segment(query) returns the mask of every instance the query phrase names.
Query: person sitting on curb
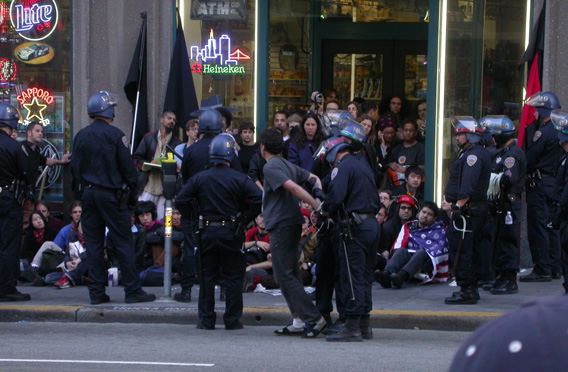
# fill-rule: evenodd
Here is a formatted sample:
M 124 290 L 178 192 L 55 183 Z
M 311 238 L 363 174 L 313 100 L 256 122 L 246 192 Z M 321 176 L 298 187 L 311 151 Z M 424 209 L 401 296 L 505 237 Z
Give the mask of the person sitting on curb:
M 425 202 L 418 215 L 418 220 L 405 223 L 402 228 L 397 239 L 394 244 L 393 249 L 394 254 L 383 271 L 377 269 L 374 273 L 374 278 L 385 288 L 401 288 L 404 282 L 408 281 L 421 271 L 429 275 L 422 281 L 425 283 L 433 281 L 442 282 L 448 279 L 448 244 L 445 227 L 442 222 L 435 222 L 438 214 L 438 206 L 432 202 Z

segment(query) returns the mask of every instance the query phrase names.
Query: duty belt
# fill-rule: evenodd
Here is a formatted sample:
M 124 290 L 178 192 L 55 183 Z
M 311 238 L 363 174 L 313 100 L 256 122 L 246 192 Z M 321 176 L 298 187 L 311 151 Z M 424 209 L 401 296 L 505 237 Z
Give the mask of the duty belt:
M 361 213 L 351 212 L 351 214 L 355 221 L 359 224 L 365 220 L 373 218 L 376 218 L 376 215 L 372 213 Z
M 86 184 L 86 186 L 84 187 L 97 190 L 99 190 L 112 192 L 116 192 L 120 189 L 117 189 L 109 188 L 93 184 Z
M 204 227 L 232 227 L 236 226 L 235 222 L 229 220 L 227 221 L 211 221 L 205 220 L 204 223 Z
M 468 204 L 468 209 L 473 210 L 473 209 L 486 208 L 487 206 L 487 202 L 485 201 L 468 201 L 467 206 Z

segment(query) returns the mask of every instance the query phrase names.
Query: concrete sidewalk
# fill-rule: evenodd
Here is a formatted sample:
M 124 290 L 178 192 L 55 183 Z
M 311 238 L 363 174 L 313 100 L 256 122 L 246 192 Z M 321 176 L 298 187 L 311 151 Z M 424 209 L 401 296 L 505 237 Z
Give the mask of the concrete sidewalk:
M 373 288 L 373 299 L 372 326 L 378 328 L 419 329 L 469 331 L 518 307 L 525 302 L 549 296 L 563 295 L 562 280 L 555 280 L 549 283 L 519 283 L 519 294 L 515 295 L 496 296 L 480 290 L 481 299 L 477 305 L 448 306 L 444 304 L 444 298 L 458 289 L 447 284 L 416 285 L 410 284 L 398 290 L 381 288 L 376 282 Z M 34 287 L 23 285 L 18 287 L 21 292 L 30 294 L 32 298 L 30 302 L 0 303 L 0 322 L 39 321 L 74 322 L 100 322 L 197 324 L 197 303 L 199 287 L 194 287 L 191 304 L 179 303 L 164 297 L 164 289 L 160 287 L 145 288 L 146 291 L 156 294 L 158 300 L 152 303 L 132 304 L 124 304 L 124 293 L 122 287 L 107 288 L 107 293 L 111 298 L 111 302 L 103 305 L 90 305 L 87 287 L 79 287 L 60 289 L 49 287 Z M 244 298 L 245 307 L 242 321 L 246 326 L 261 325 L 284 326 L 290 322 L 290 316 L 283 296 L 274 296 L 263 293 L 245 293 Z M 218 324 L 222 324 L 223 301 L 216 302 Z M 179 284 L 172 287 L 172 296 L 180 290 Z M 219 295 L 218 291 L 215 297 L 218 301 Z

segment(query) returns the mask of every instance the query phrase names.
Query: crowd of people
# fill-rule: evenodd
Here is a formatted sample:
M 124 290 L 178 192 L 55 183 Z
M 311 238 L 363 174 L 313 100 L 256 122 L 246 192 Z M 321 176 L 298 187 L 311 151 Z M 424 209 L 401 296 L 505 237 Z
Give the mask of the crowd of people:
M 87 112 L 94 122 L 76 135 L 72 156 L 66 155 L 58 164 L 70 163 L 78 199 L 69 206 L 70 225 L 50 215 L 48 204 L 37 201 L 22 227 L 8 224 L 21 220 L 21 193 L 10 186 L 18 179 L 35 186 L 38 166 L 55 165 L 56 161 L 43 157 L 35 147 L 43 137 L 42 125 L 29 124 L 23 146 L 10 138 L 19 117 L 11 105 L 0 104 L 0 153 L 1 230 L 13 232 L 2 243 L 0 266 L 0 301 L 24 301 L 30 298 L 15 289 L 15 278 L 38 286 L 51 285 L 61 289 L 87 284 L 92 304 L 106 303 L 107 269 L 118 268 L 127 303 L 153 301 L 156 297 L 141 290 L 141 286 L 161 286 L 164 279 L 166 222 L 161 161 L 174 151 L 178 175 L 172 219 L 172 280 L 181 284 L 181 291 L 173 296 L 176 301 L 191 302 L 192 287 L 199 282 L 199 329 L 215 328 L 214 289 L 218 284 L 227 307 L 223 318 L 226 329 L 242 329 L 243 292 L 280 288 L 292 313 L 292 323 L 274 333 L 312 338 L 324 333 L 329 341 L 356 341 L 373 338 L 368 318 L 372 306 L 371 287 L 375 281 L 385 288 L 399 289 L 412 282 L 425 284 L 455 280 L 460 289 L 445 300 L 446 304 L 476 304 L 480 299 L 478 287 L 497 295 L 518 293 L 517 276 L 519 268 L 522 195 L 526 192 L 528 213 L 536 218 L 527 226 L 534 270 L 519 279 L 526 282 L 548 281 L 566 276 L 566 261 L 561 259 L 561 246 L 567 254 L 568 174 L 565 168 L 568 139 L 567 114 L 559 111 L 560 103 L 554 93 L 544 92 L 531 97 L 526 104 L 536 109 L 536 120 L 525 132 L 523 147 L 518 146 L 515 125 L 505 116 L 453 118 L 458 155 L 452 167 L 441 206 L 424 199 L 425 166 L 426 100 L 410 105 L 404 96 L 394 95 L 379 102 L 357 100 L 341 105 L 335 91 L 313 93 L 310 111 L 277 111 L 271 127 L 263 132 L 255 143 L 255 125 L 246 121 L 233 128 L 231 108 L 223 107 L 219 95 L 204 100 L 194 119 L 182 125 L 185 143 L 175 135 L 176 119 L 174 112 L 163 112 L 158 129 L 145 135 L 131 157 L 127 137 L 112 124 L 115 103 L 105 91 L 90 97 Z M 315 285 L 315 304 L 303 288 Z M 332 323 L 333 299 L 340 319 Z

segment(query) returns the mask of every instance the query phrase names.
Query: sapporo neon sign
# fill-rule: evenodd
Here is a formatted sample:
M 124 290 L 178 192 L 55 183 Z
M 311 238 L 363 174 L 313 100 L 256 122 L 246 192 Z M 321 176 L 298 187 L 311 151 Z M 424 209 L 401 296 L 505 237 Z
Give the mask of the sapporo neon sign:
M 58 21 L 58 8 L 55 0 L 12 0 L 10 7 L 10 17 L 11 23 L 17 33 L 23 38 L 32 41 L 39 41 L 45 39 L 51 35 L 56 28 Z
M 217 39 L 214 38 L 213 30 L 211 30 L 207 44 L 202 48 L 195 46 L 190 46 L 190 59 L 196 61 L 192 66 L 192 73 L 207 74 L 245 74 L 246 70 L 244 66 L 239 66 L 239 61 L 247 61 L 252 58 L 240 49 L 232 51 L 231 46 L 231 38 L 227 35 L 222 35 Z
M 23 107 L 28 111 L 26 117 L 22 122 L 27 126 L 35 117 L 43 126 L 47 126 L 50 124 L 50 120 L 44 117 L 44 112 L 46 108 L 54 102 L 54 98 L 49 91 L 35 87 L 33 88 L 29 88 L 20 95 L 17 96 L 17 99 L 22 107 Z M 41 100 L 45 103 L 40 103 Z

